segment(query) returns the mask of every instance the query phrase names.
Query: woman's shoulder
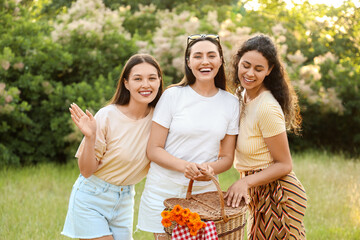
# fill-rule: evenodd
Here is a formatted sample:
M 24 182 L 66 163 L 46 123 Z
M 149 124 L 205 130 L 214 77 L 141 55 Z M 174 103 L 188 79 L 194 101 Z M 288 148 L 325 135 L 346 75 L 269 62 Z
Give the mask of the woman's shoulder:
M 230 92 L 220 89 L 219 90 L 220 92 L 222 97 L 228 100 L 228 101 L 237 102 L 237 104 L 239 100 L 237 96 Z
M 99 109 L 98 112 L 94 115 L 98 118 L 102 118 L 106 117 L 110 114 L 117 111 L 116 106 L 114 104 L 111 104 L 107 105 Z
M 268 91 L 265 91 L 261 94 L 260 99 L 259 99 L 262 105 L 273 105 L 281 107 L 280 106 L 280 105 L 271 92 L 272 91 L 266 90 Z
M 282 110 L 281 107 L 279 103 L 275 98 L 270 91 L 266 91 L 262 93 L 259 99 L 258 108 L 259 113 L 263 113 L 268 114 L 276 112 L 281 112 L 282 114 Z
M 168 88 L 163 92 L 162 96 L 176 97 L 180 96 L 180 95 L 188 90 L 187 86 L 183 87 L 185 86 L 172 86 Z

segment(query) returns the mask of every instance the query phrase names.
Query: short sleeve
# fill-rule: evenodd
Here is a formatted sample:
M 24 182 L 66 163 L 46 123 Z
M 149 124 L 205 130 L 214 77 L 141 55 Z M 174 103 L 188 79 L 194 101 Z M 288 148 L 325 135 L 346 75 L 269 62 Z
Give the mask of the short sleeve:
M 238 101 L 234 101 L 234 106 L 231 120 L 228 127 L 227 132 L 228 135 L 237 135 L 239 130 L 239 115 L 240 117 L 239 103 Z
M 152 120 L 157 123 L 166 128 L 169 128 L 172 120 L 172 105 L 174 101 L 173 96 L 173 92 L 174 94 L 175 87 L 165 90 L 158 102 L 155 108 L 153 118 Z
M 101 161 L 105 153 L 106 149 L 106 138 L 107 130 L 106 126 L 108 126 L 106 122 L 107 122 L 108 119 L 104 116 L 103 116 L 99 113 L 97 113 L 94 117 L 96 120 L 97 129 L 96 133 L 95 148 L 95 157 L 97 161 Z M 80 158 L 79 157 L 82 153 L 84 149 L 85 141 L 85 137 L 84 137 L 81 142 L 75 155 L 76 158 Z
M 284 115 L 280 105 L 273 103 L 272 103 L 267 102 L 267 103 L 262 105 L 259 109 L 259 120 L 258 124 L 264 138 L 275 136 L 281 133 L 286 131 L 286 128 Z

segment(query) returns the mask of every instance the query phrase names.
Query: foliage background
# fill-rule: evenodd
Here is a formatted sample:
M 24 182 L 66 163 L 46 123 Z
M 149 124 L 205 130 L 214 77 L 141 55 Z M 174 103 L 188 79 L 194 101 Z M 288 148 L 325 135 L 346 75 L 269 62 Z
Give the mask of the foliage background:
M 183 55 L 187 36 L 196 33 L 216 33 L 220 35 L 228 68 L 231 63 L 231 57 L 241 43 L 253 34 L 262 33 L 270 35 L 277 44 L 289 75 L 300 97 L 303 119 L 303 132 L 301 137 L 289 136 L 292 151 L 301 151 L 308 148 L 322 148 L 332 152 L 342 152 L 347 155 L 359 156 L 360 132 L 360 25 L 359 6 L 351 1 L 346 1 L 338 8 L 310 4 L 306 1 L 300 4 L 293 3 L 292 9 L 281 0 L 236 1 L 232 0 L 155 1 L 141 0 L 80 0 L 76 1 L 66 0 L 53 1 L 49 0 L 0 0 L 0 164 L 17 166 L 48 162 L 64 163 L 72 158 L 82 135 L 71 122 L 68 111 L 69 103 L 76 102 L 80 107 L 89 109 L 94 113 L 110 99 L 115 89 L 117 79 L 126 60 L 134 53 L 145 52 L 155 55 L 165 72 L 165 85 L 179 81 L 183 73 Z

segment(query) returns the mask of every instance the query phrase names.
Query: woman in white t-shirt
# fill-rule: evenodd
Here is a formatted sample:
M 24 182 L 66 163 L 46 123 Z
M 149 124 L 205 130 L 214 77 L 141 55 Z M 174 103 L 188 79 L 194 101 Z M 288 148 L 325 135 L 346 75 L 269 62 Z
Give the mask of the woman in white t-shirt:
M 122 71 L 115 94 L 108 105 L 100 109 L 94 117 L 89 111 L 83 112 L 75 103 L 70 106 L 71 118 L 84 135 L 83 139 L 76 154 L 80 171 L 80 175 L 73 187 L 69 202 L 69 206 L 62 234 L 72 238 L 111 240 L 132 240 L 134 196 L 135 194 L 134 185 L 144 178 L 148 170 L 150 162 L 146 155 L 146 147 L 150 132 L 153 110 L 161 95 L 163 87 L 162 80 L 162 73 L 159 65 L 154 58 L 146 54 L 138 54 L 131 57 L 127 62 Z
M 139 212 L 138 229 L 155 233 L 155 239 L 166 239 L 164 229 L 161 223 L 161 213 L 164 209 L 163 200 L 172 197 L 185 197 L 188 184 L 190 179 L 195 179 L 193 193 L 199 193 L 217 190 L 208 177 L 204 176 L 199 169 L 205 169 L 217 175 L 229 169 L 233 162 L 236 137 L 238 133 L 239 109 L 238 98 L 226 91 L 226 82 L 222 49 L 217 35 L 193 35 L 188 37 L 187 46 L 185 53 L 185 76 L 181 82 L 165 90 L 156 107 L 154 113 L 150 136 L 147 148 L 147 154 L 151 162 L 150 168 L 141 200 Z

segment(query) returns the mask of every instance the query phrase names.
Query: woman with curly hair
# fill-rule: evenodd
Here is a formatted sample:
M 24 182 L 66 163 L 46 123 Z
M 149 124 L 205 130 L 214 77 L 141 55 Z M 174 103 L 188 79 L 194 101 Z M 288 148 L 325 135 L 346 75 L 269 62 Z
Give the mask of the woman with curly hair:
M 234 57 L 233 66 L 234 73 L 233 80 L 237 87 L 237 93 L 240 103 L 240 122 L 236 148 L 234 165 L 240 174 L 240 179 L 234 183 L 228 190 L 225 197 L 229 206 L 238 207 L 243 197 L 249 205 L 248 239 L 295 239 L 306 239 L 303 221 L 306 205 L 306 192 L 292 170 L 292 161 L 286 131 L 292 131 L 297 135 L 300 130 L 301 118 L 296 94 L 279 59 L 276 48 L 270 38 L 264 35 L 258 35 L 247 40 L 240 48 Z

